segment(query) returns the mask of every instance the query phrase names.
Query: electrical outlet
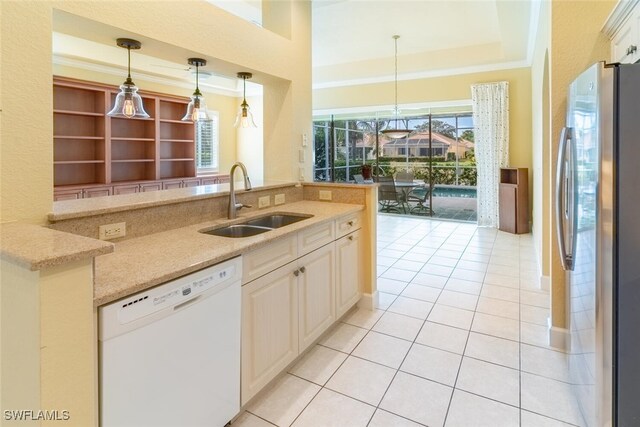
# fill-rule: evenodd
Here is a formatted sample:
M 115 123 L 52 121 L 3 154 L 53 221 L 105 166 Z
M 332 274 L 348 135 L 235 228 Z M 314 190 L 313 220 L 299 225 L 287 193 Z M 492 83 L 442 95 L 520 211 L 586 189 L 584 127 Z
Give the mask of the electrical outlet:
M 258 208 L 265 208 L 269 206 L 270 206 L 270 196 L 266 195 L 268 196 L 259 197 L 258 200 Z
M 274 197 L 274 205 L 280 205 L 285 203 L 285 194 L 276 194 Z
M 322 200 L 331 201 L 332 199 L 332 192 L 328 190 L 320 190 L 319 193 L 319 199 Z
M 104 240 L 109 240 L 117 238 L 126 236 L 126 225 L 125 221 L 120 223 L 115 223 L 111 224 L 103 225 L 99 227 L 99 239 Z

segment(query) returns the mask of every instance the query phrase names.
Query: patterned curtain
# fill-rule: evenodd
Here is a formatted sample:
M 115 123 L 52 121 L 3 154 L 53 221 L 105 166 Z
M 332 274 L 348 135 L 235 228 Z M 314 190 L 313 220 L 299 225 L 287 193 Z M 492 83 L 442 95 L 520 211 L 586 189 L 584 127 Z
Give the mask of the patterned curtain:
M 500 167 L 507 167 L 509 156 L 509 105 L 508 82 L 498 82 L 496 83 L 477 84 L 471 86 L 473 115 L 475 138 L 475 154 L 477 166 L 477 186 L 478 226 L 498 227 L 498 195 L 500 172 Z

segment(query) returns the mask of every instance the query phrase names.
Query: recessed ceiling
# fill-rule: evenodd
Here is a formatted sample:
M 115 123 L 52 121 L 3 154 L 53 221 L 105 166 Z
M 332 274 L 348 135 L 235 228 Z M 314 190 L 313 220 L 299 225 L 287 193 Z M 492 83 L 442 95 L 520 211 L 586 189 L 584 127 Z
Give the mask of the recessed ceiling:
M 394 71 L 394 45 L 392 36 L 398 33 L 398 71 L 400 79 L 450 73 L 454 71 L 494 68 L 507 68 L 530 65 L 531 28 L 535 28 L 532 18 L 537 18 L 538 0 L 392 0 L 313 0 L 313 82 L 315 87 L 335 86 L 365 82 L 392 80 Z

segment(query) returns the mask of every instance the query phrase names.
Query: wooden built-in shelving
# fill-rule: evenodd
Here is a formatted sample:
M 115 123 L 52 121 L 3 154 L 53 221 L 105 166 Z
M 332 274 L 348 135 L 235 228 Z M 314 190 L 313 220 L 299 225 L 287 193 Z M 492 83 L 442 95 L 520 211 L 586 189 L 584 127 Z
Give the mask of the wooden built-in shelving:
M 140 92 L 145 109 L 150 118 L 114 118 L 106 116 L 118 92 L 118 87 L 64 78 L 55 77 L 53 82 L 54 120 L 54 187 L 74 199 L 79 194 L 71 187 L 80 186 L 86 187 L 83 194 L 100 195 L 106 192 L 113 193 L 145 191 L 162 188 L 163 184 L 153 184 L 154 180 L 196 178 L 195 155 L 195 131 L 193 123 L 182 121 L 189 99 L 154 93 Z M 148 185 L 128 188 L 124 183 L 144 180 Z M 103 191 L 104 186 L 113 183 L 120 184 L 111 191 Z M 91 192 L 87 189 L 92 185 L 100 186 L 100 191 Z

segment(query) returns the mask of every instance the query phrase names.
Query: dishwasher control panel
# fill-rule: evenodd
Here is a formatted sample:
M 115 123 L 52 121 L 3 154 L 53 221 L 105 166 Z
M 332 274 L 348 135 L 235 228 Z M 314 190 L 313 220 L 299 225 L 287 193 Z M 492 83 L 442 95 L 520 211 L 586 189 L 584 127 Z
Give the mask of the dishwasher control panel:
M 121 325 L 125 325 L 167 309 L 178 310 L 192 300 L 196 300 L 202 293 L 214 293 L 225 288 L 231 283 L 241 280 L 242 269 L 240 256 L 238 257 L 179 278 L 158 286 L 99 308 L 101 324 L 105 322 L 116 322 Z

